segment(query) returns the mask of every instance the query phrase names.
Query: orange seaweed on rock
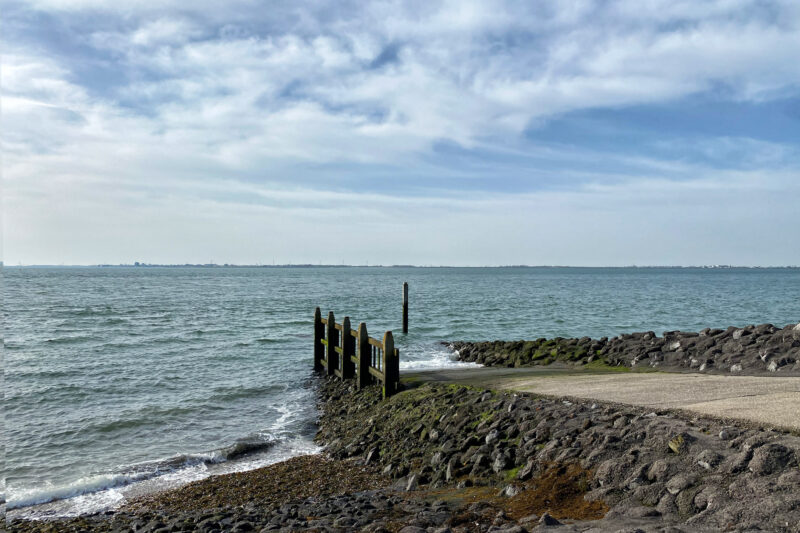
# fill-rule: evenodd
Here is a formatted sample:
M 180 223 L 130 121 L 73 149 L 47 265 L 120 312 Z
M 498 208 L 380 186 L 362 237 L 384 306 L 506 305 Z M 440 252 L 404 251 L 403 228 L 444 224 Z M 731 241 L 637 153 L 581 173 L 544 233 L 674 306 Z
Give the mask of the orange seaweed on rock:
M 588 501 L 584 498 L 593 475 L 591 471 L 584 469 L 577 463 L 549 465 L 541 475 L 523 484 L 519 493 L 508 499 L 503 506 L 508 515 L 517 520 L 533 514 L 541 515 L 545 512 L 558 519 L 587 520 L 595 520 L 603 518 L 610 508 L 603 501 Z

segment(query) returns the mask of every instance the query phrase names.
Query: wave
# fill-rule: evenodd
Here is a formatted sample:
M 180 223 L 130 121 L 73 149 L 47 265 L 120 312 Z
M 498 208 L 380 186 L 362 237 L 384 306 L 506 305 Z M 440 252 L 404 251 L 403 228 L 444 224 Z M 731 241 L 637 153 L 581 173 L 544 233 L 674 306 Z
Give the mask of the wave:
M 285 342 L 283 339 L 263 338 L 259 338 L 254 341 L 260 344 L 277 344 Z
M 458 353 L 452 350 L 447 351 L 437 348 L 433 348 L 420 354 L 407 354 L 414 359 L 403 360 L 401 355 L 400 370 L 427 370 L 451 368 L 477 368 L 482 366 L 476 363 L 459 361 L 457 358 Z
M 271 449 L 281 442 L 272 438 L 255 435 L 238 441 L 221 449 L 195 454 L 183 454 L 159 460 L 130 465 L 119 472 L 108 472 L 86 476 L 64 485 L 24 490 L 17 493 L 7 493 L 6 510 L 19 509 L 121 488 L 136 483 L 176 474 L 182 471 L 199 468 L 205 472 L 207 466 L 245 458 Z M 120 495 L 111 499 L 122 499 Z
M 264 386 L 227 388 L 225 387 L 218 387 L 214 389 L 214 394 L 208 397 L 206 401 L 213 402 L 241 399 L 246 398 L 263 396 L 273 392 L 285 390 L 285 386 L 279 385 L 262 385 Z
M 76 335 L 78 336 L 59 337 L 48 339 L 44 342 L 51 344 L 69 344 L 85 342 L 89 341 L 96 340 L 96 337 L 92 336 L 80 335 Z

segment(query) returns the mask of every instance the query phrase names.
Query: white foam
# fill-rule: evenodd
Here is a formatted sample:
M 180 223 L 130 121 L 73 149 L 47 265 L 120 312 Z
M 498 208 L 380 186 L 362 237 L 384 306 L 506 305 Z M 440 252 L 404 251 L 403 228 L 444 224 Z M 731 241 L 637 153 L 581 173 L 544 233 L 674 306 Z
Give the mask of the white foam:
M 308 438 L 297 437 L 278 442 L 273 448 L 237 459 L 227 461 L 216 452 L 187 456 L 180 466 L 169 471 L 151 467 L 162 462 L 141 463 L 132 467 L 142 470 L 136 473 L 116 474 L 106 474 L 86 477 L 64 486 L 54 486 L 19 492 L 13 495 L 7 505 L 8 515 L 33 519 L 52 517 L 67 517 L 100 512 L 118 507 L 131 498 L 145 494 L 178 487 L 213 476 L 256 469 L 297 456 L 318 453 L 322 450 Z
M 458 352 L 439 348 L 434 348 L 418 354 L 414 353 L 407 354 L 410 360 L 403 360 L 401 354 L 401 361 L 399 366 L 401 370 L 424 370 L 454 368 L 477 368 L 481 366 L 478 363 L 458 361 Z
M 84 477 L 66 485 L 56 486 L 51 485 L 44 489 L 39 488 L 17 492 L 9 491 L 9 497 L 6 503 L 6 509 L 8 510 L 40 504 L 58 500 L 71 498 L 89 493 L 101 491 L 125 485 L 149 477 L 150 473 L 143 472 L 132 474 L 104 474 Z

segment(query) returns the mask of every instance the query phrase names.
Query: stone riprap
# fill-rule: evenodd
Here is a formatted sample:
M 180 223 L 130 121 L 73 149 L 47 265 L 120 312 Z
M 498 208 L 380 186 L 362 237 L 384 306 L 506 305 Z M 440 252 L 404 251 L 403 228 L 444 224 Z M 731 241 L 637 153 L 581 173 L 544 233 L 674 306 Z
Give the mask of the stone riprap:
M 740 328 L 730 327 L 725 330 L 708 328 L 698 332 L 669 331 L 658 337 L 653 331 L 625 334 L 610 338 L 558 338 L 521 341 L 457 342 L 447 343 L 463 361 L 474 362 L 489 366 L 496 365 L 512 367 L 545 365 L 558 361 L 583 365 L 595 362 L 615 366 L 675 369 L 714 373 L 764 374 L 800 375 L 800 324 L 794 324 L 781 328 L 768 324 Z
M 297 458 L 259 470 L 210 478 L 169 492 L 144 498 L 115 513 L 50 521 L 11 521 L 6 529 L 19 532 L 135 531 L 164 533 L 178 531 L 290 531 L 400 533 L 599 531 L 689 532 L 722 530 L 800 532 L 800 437 L 781 432 L 753 429 L 665 412 L 543 397 L 447 384 L 425 384 L 382 401 L 378 387 L 356 390 L 352 383 L 326 379 L 320 383 L 321 417 L 317 441 L 325 447 L 325 454 Z
M 330 383 L 325 390 L 328 398 L 318 439 L 333 458 L 360 458 L 395 479 L 397 489 L 448 490 L 488 485 L 500 497 L 496 504 L 521 526 L 532 525 L 530 517 L 547 515 L 565 523 L 559 531 L 615 531 L 634 518 L 641 530 L 697 531 L 744 530 L 800 531 L 800 438 L 784 432 L 744 428 L 705 418 L 690 418 L 674 413 L 551 398 L 441 384 L 427 384 L 379 404 L 370 399 L 371 392 L 349 391 L 344 384 Z M 550 486 L 549 498 L 542 503 L 537 492 L 555 472 L 564 472 L 565 478 Z M 603 519 L 588 522 L 584 519 L 594 511 Z M 558 502 L 558 494 L 581 497 Z M 555 490 L 566 483 L 572 490 Z M 596 504 L 595 509 L 587 509 L 584 504 Z M 537 522 L 534 528 L 547 528 Z

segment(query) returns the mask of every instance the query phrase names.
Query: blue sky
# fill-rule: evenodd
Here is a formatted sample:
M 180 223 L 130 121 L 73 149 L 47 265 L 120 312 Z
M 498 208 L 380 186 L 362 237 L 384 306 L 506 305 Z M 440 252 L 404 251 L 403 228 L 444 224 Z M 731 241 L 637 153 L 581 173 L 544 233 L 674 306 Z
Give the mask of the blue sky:
M 198 1 L 2 0 L 2 116 L 4 257 L 7 264 L 83 264 L 133 262 L 304 263 L 497 265 L 512 264 L 628 265 L 685 264 L 800 265 L 800 3 L 793 0 L 469 2 L 312 2 Z

